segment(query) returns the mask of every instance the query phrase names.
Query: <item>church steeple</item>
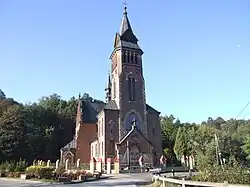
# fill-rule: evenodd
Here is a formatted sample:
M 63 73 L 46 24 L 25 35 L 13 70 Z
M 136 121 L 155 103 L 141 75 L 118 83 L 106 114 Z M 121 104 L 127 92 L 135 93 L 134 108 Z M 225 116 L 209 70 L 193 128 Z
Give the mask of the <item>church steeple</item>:
M 77 110 L 76 122 L 76 126 L 80 124 L 79 123 L 83 122 L 83 108 L 81 94 L 79 93 L 78 103 Z
M 111 99 L 111 85 L 112 87 L 111 83 L 110 72 L 108 76 L 107 87 L 105 88 L 106 94 L 106 102 L 109 102 Z
M 127 7 L 125 7 L 124 10 L 122 22 L 120 27 L 120 31 L 119 34 L 121 38 L 121 40 L 129 42 L 136 44 L 137 44 L 138 39 L 137 38 L 134 34 L 128 18 Z

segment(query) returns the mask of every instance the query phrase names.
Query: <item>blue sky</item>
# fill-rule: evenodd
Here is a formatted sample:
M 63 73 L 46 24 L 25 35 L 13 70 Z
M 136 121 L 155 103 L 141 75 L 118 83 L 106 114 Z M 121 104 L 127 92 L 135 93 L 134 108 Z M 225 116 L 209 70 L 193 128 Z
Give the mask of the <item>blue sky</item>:
M 140 46 L 144 51 L 143 61 L 146 86 L 147 102 L 164 114 L 172 114 L 182 121 L 199 122 L 206 120 L 209 116 L 214 117 L 221 116 L 226 119 L 236 116 L 239 112 L 250 99 L 249 73 L 250 47 L 250 0 L 193 0 L 189 1 L 183 0 L 157 0 L 151 1 L 139 0 L 133 1 L 128 0 L 128 14 L 132 27 L 140 42 Z M 123 6 L 120 0 L 101 1 L 97 0 L 76 0 L 72 1 L 66 0 L 0 0 L 0 87 L 8 97 L 12 97 L 21 102 L 35 101 L 42 96 L 58 93 L 65 99 L 75 96 L 80 92 L 87 92 L 96 99 L 104 99 L 105 95 L 104 90 L 107 74 L 110 67 L 109 55 L 112 51 L 115 32 L 119 30 L 123 10 Z M 250 114 L 249 106 L 240 117 L 248 118 Z

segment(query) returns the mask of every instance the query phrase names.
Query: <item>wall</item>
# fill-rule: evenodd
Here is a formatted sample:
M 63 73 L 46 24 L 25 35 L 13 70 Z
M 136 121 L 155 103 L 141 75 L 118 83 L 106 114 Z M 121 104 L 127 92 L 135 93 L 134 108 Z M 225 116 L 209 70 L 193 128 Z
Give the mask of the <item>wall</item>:
M 76 141 L 77 146 L 76 155 L 76 160 L 79 159 L 81 163 L 89 163 L 91 155 L 91 149 L 90 145 L 97 137 L 97 129 L 96 124 L 92 123 L 82 123 L 78 132 L 78 137 Z
M 118 143 L 119 139 L 119 110 L 105 110 L 105 152 L 106 158 L 108 157 L 112 158 L 114 157 L 116 153 L 115 148 L 115 143 Z M 111 126 L 112 128 L 112 134 L 111 131 Z M 109 123 L 113 123 L 112 125 Z M 112 143 L 113 145 L 113 146 L 111 145 Z
M 148 137 L 149 141 L 151 141 L 153 143 L 154 147 L 155 148 L 158 155 L 159 156 L 161 156 L 162 152 L 162 143 L 161 130 L 159 118 L 158 113 L 148 113 L 147 115 Z M 153 131 L 153 127 L 155 127 L 154 129 L 154 133 Z

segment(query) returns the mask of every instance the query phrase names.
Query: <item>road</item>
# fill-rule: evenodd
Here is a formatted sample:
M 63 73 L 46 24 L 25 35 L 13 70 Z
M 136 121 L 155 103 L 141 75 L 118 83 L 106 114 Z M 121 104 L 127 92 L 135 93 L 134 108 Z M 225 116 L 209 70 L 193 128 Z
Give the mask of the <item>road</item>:
M 87 182 L 75 184 L 67 184 L 63 185 L 59 184 L 53 184 L 43 183 L 31 181 L 16 180 L 6 179 L 0 179 L 0 187 L 63 187 L 108 187 L 112 186 L 119 187 L 136 187 L 136 184 L 143 183 L 147 182 L 146 181 L 151 179 L 151 177 L 147 174 L 133 174 L 129 175 L 125 174 L 123 174 L 116 176 L 112 176 L 108 178 L 99 180 L 97 181 Z

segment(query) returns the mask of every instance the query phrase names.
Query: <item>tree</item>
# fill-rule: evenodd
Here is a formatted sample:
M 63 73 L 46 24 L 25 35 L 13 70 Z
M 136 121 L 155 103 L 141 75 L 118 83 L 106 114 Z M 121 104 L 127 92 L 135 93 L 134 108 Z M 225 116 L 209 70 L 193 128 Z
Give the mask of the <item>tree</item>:
M 11 159 L 16 160 L 23 157 L 24 155 L 23 149 L 25 146 L 24 142 L 25 138 L 25 124 L 26 116 L 24 110 L 24 108 L 20 105 L 13 105 L 9 107 L 2 114 L 0 118 L 0 150 L 2 153 L 3 158 L 0 159 Z
M 176 137 L 175 145 L 174 146 L 174 151 L 178 159 L 179 160 L 180 160 L 182 156 L 188 156 L 189 154 L 188 141 L 186 127 L 182 126 L 184 127 L 179 127 Z
M 242 148 L 243 150 L 246 154 L 248 156 L 246 158 L 249 162 L 250 160 L 250 135 L 246 136 L 244 141 L 243 144 Z
M 181 125 L 181 124 L 178 118 L 176 121 L 175 118 L 173 115 L 167 116 L 168 115 L 161 117 L 161 127 L 163 146 L 165 151 L 164 151 L 168 157 L 170 157 L 172 162 L 175 161 L 176 156 L 175 155 L 173 147 L 174 149 L 174 147 L 176 136 L 178 129 Z
M 6 99 L 6 96 L 4 92 L 0 89 L 0 100 Z

